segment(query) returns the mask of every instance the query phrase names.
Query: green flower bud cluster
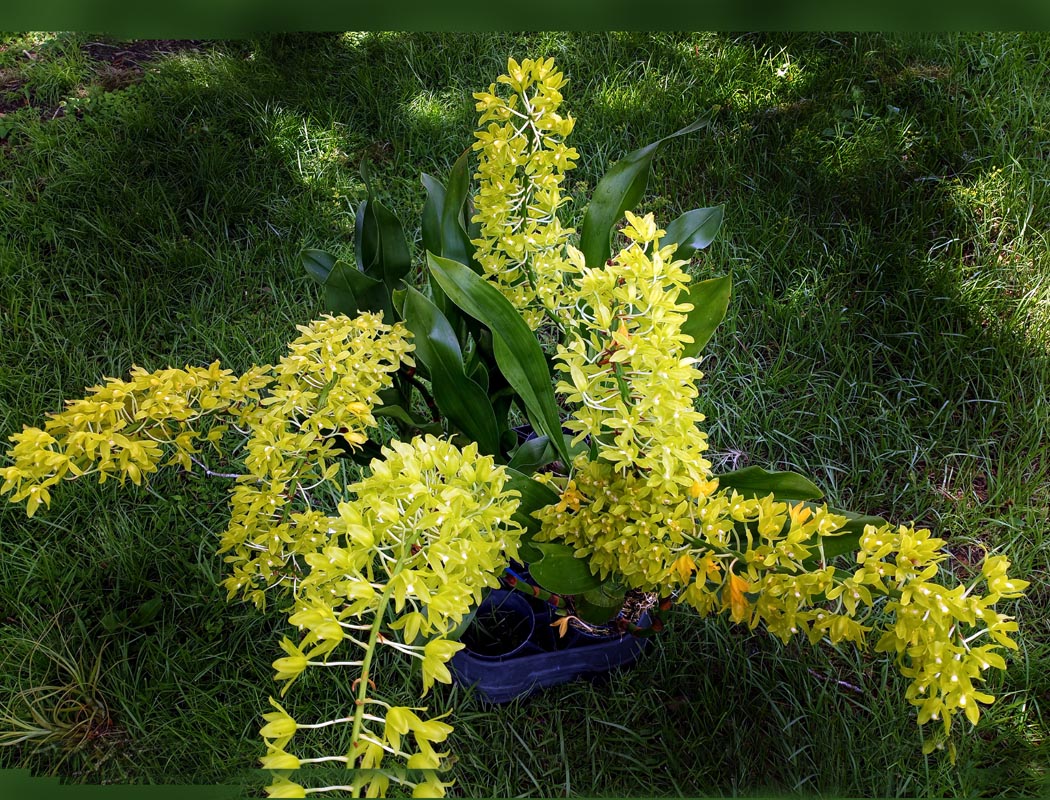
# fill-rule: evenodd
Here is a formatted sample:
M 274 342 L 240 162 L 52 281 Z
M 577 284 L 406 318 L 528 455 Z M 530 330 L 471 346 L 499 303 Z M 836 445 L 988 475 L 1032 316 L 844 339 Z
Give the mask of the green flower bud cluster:
M 627 211 L 628 225 L 621 230 L 631 243 L 603 268 L 585 268 L 581 253 L 570 247 L 570 259 L 580 271 L 571 297 L 577 324 L 567 344 L 557 348 L 557 369 L 568 377 L 556 386 L 569 403 L 579 404 L 566 426 L 576 434 L 575 441 L 591 436 L 597 444 L 598 456 L 622 471 L 634 470 L 647 475 L 650 486 L 669 492 L 709 479 L 712 464 L 700 455 L 707 449 L 706 436 L 697 426 L 705 417 L 695 410 L 696 382 L 702 377 L 694 359 L 683 357 L 684 346 L 693 340 L 680 330 L 692 305 L 678 302 L 690 279 L 681 267 L 687 262 L 673 261 L 674 245 L 661 248 L 657 244 L 666 231 L 657 229 L 652 214 L 640 218 Z
M 567 83 L 562 73 L 555 70 L 553 59 L 517 62 L 509 58 L 507 74 L 499 76 L 497 83 L 509 86 L 511 93 L 507 100 L 497 95 L 497 84 L 492 84 L 486 92 L 474 93 L 480 115 L 474 150 L 478 151 L 478 191 L 474 199 L 476 213 L 472 220 L 480 226 L 480 236 L 472 242 L 476 247 L 475 257 L 486 275 L 515 306 L 532 329 L 537 329 L 546 315 L 568 323 L 567 311 L 562 308 L 563 274 L 566 269 L 564 246 L 573 229 L 562 227 L 556 212 L 570 199 L 560 194 L 565 171 L 573 168 L 577 152 L 563 143 L 573 128 L 574 119 L 557 113 L 563 99 L 559 90 Z

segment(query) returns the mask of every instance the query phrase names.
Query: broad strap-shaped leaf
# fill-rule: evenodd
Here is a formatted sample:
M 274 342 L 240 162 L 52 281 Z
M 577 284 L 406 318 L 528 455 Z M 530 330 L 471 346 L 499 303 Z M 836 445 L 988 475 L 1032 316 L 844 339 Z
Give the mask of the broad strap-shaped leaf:
M 396 313 L 399 319 L 404 319 L 404 311 L 405 299 L 407 294 L 407 290 L 403 288 L 392 290 L 391 297 L 392 306 Z
M 708 343 L 727 312 L 732 292 L 732 279 L 731 274 L 693 283 L 686 292 L 679 297 L 679 301 L 689 303 L 693 306 L 681 328 L 681 332 L 692 337 L 693 342 L 685 345 L 683 351 L 683 357 L 696 357 Z
M 380 262 L 382 270 L 382 278 L 389 290 L 396 288 L 411 269 L 411 257 L 402 225 L 395 214 L 378 201 L 370 200 L 367 208 L 375 217 L 379 234 L 380 248 Z
M 597 589 L 604 581 L 591 573 L 588 559 L 576 558 L 574 548 L 567 545 L 555 543 L 538 543 L 533 542 L 532 546 L 541 552 L 541 558 L 529 564 L 530 575 L 544 590 L 561 595 L 575 595 Z
M 335 262 L 325 283 L 327 310 L 353 317 L 363 310 L 384 314 L 389 322 L 393 322 L 393 316 L 389 293 L 382 282 L 366 275 L 347 262 L 340 260 Z
M 422 433 L 437 436 L 442 436 L 444 432 L 440 423 L 424 423 L 416 419 L 411 415 L 400 405 L 384 405 L 375 408 L 372 413 L 376 417 L 385 417 L 397 420 L 415 429 Z
M 421 173 L 421 182 L 427 193 L 427 198 L 424 204 L 421 225 L 423 250 L 443 255 L 443 246 L 442 223 L 446 193 L 445 188 L 439 180 L 428 174 Z
M 357 266 L 360 271 L 371 276 L 381 278 L 381 250 L 379 228 L 374 214 L 369 211 L 370 200 L 364 200 L 358 206 L 355 217 L 355 257 Z
M 437 307 L 425 295 L 410 287 L 405 290 L 403 310 L 405 323 L 413 335 L 414 354 L 428 369 L 437 407 L 453 425 L 477 443 L 481 453 L 499 456 L 499 432 L 494 411 L 486 391 L 466 375 L 459 343 L 451 326 Z
M 492 334 L 494 356 L 501 372 L 535 419 L 537 432 L 547 434 L 565 464 L 571 463 L 562 434 L 560 417 L 553 393 L 551 376 L 542 351 L 533 333 L 508 300 L 493 286 L 462 264 L 427 253 L 427 259 L 431 274 L 451 300 L 462 310 L 488 327 Z
M 471 242 L 467 229 L 468 222 L 465 218 L 468 206 L 468 192 L 470 176 L 468 166 L 469 148 L 456 161 L 450 174 L 446 189 L 441 218 L 441 228 L 442 240 L 440 256 L 467 265 L 475 272 L 480 272 L 480 267 L 474 259 L 474 246 Z
M 733 489 L 746 498 L 764 497 L 773 494 L 776 500 L 820 500 L 824 493 L 809 479 L 797 473 L 786 471 L 768 471 L 758 466 L 752 466 L 715 476 L 718 480 L 719 489 Z
M 447 193 L 443 183 L 424 172 L 421 176 L 421 181 L 427 193 L 422 215 L 422 241 L 424 250 L 446 257 L 450 257 L 445 245 L 446 237 L 446 225 L 445 220 Z M 430 297 L 459 334 L 463 334 L 463 322 L 458 309 L 447 297 L 436 282 L 429 280 L 428 285 Z M 460 227 L 452 222 L 456 217 L 454 210 L 450 208 L 448 229 L 455 244 L 448 249 L 462 256 L 469 251 L 469 242 L 462 236 Z M 463 191 L 467 191 L 461 182 Z
M 325 284 L 337 259 L 336 257 L 323 250 L 309 248 L 302 251 L 301 258 L 305 271 L 316 281 L 321 285 Z
M 489 391 L 490 379 L 488 368 L 480 356 L 476 347 L 465 356 L 465 373 L 487 392 Z
M 541 436 L 523 442 L 517 449 L 508 465 L 526 473 L 532 473 L 555 460 L 557 456 L 547 436 Z
M 724 205 L 694 209 L 685 213 L 666 226 L 666 234 L 661 238 L 659 245 L 663 247 L 673 243 L 679 245 L 673 257 L 677 260 L 688 260 L 696 251 L 708 247 L 714 239 L 723 221 Z
M 533 479 L 517 469 L 511 466 L 505 469 L 509 477 L 504 489 L 518 491 L 520 495 L 519 505 L 513 516 L 513 520 L 519 524 L 525 531 L 520 540 L 519 555 L 526 562 L 539 559 L 541 554 L 530 541 L 541 526 L 541 522 L 532 516 L 533 512 L 559 501 L 559 495 L 552 488 Z
M 626 587 L 615 580 L 609 579 L 596 588 L 585 592 L 574 598 L 574 603 L 577 614 L 584 621 L 596 625 L 601 625 L 613 619 L 623 607 L 626 596 Z
M 374 198 L 371 183 L 370 170 L 366 161 L 361 164 L 361 174 L 366 186 L 367 199 L 358 206 L 355 222 L 355 243 L 357 266 L 364 273 L 385 283 L 390 291 L 397 287 L 402 279 L 412 267 L 409 250 L 403 227 L 395 214 Z
M 520 470 L 512 466 L 507 466 L 505 470 L 508 476 L 508 481 L 504 489 L 518 491 L 520 495 L 519 505 L 514 517 L 521 515 L 527 522 L 522 522 L 522 526 L 534 532 L 540 528 L 540 521 L 531 516 L 533 512 L 552 504 L 559 502 L 559 494 L 553 488 L 530 477 Z
M 652 160 L 665 143 L 674 138 L 700 130 L 709 124 L 709 118 L 705 117 L 645 147 L 628 154 L 617 162 L 598 183 L 586 212 L 581 229 L 581 248 L 588 267 L 597 268 L 603 266 L 611 254 L 611 241 L 614 227 L 624 216 L 625 211 L 633 209 L 643 196 L 648 181 Z

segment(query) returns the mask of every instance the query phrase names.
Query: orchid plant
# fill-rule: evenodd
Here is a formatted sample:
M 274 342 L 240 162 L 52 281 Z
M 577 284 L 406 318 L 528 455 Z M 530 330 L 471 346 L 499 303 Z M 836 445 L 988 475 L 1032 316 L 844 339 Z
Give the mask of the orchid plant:
M 428 280 L 419 287 L 407 281 L 413 262 L 400 220 L 371 194 L 357 209 L 355 265 L 316 250 L 304 253 L 305 268 L 324 285 L 329 314 L 304 327 L 281 361 L 236 375 L 220 367 L 132 371 L 127 380 L 110 379 L 47 420 L 13 435 L 1 490 L 33 514 L 50 504 L 52 486 L 92 475 L 140 484 L 165 467 L 229 480 L 230 521 L 217 546 L 228 564 L 227 591 L 265 608 L 269 595 L 282 594 L 294 630 L 273 665 L 282 698 L 306 670 L 348 670 L 353 684 L 348 714 L 333 720 L 303 721 L 273 698 L 260 733 L 266 748 L 261 764 L 274 772 L 269 797 L 294 797 L 334 790 L 379 797 L 395 787 L 419 797 L 444 795 L 448 715 L 389 703 L 376 657 L 380 651 L 418 663 L 422 694 L 452 679 L 448 666 L 468 617 L 512 562 L 528 562 L 533 577 L 562 612 L 596 625 L 615 619 L 628 593 L 639 592 L 752 627 L 762 625 L 783 640 L 874 645 L 899 664 L 920 724 L 938 723 L 925 749 L 943 747 L 960 712 L 974 725 L 993 696 L 982 688 L 987 668 L 1003 669 L 1017 623 L 997 609 L 1000 601 L 1019 597 L 1027 582 L 1010 577 L 1007 558 L 989 554 L 969 586 L 943 582 L 944 542 L 929 532 L 827 507 L 817 486 L 801 475 L 750 468 L 715 475 L 697 409 L 700 354 L 727 310 L 732 282 L 728 276 L 694 282 L 686 270 L 691 256 L 711 242 L 722 220 L 722 207 L 694 209 L 661 228 L 651 214 L 635 214 L 655 155 L 670 139 L 703 129 L 702 120 L 621 159 L 599 183 L 578 230 L 568 226 L 563 182 L 579 154 L 565 143 L 575 121 L 561 112 L 564 77 L 552 60 L 509 61 L 507 71 L 477 99 L 477 191 L 469 193 L 469 150 L 457 161 L 445 185 L 426 174 L 422 234 Z M 338 754 L 305 755 L 303 738 L 330 726 L 347 726 L 349 747 Z M 319 786 L 307 766 L 346 766 L 342 782 Z M 523 421 L 535 433 L 524 442 L 517 434 Z

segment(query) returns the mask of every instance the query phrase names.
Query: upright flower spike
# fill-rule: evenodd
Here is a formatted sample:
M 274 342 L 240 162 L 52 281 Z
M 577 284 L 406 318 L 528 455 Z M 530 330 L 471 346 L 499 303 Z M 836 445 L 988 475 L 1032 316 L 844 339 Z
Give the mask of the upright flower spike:
M 622 471 L 631 470 L 647 476 L 651 487 L 704 487 L 710 482 L 711 464 L 701 455 L 707 447 L 706 436 L 698 427 L 705 417 L 693 408 L 701 375 L 693 359 L 683 357 L 684 344 L 692 340 L 680 331 L 691 305 L 678 301 L 689 280 L 680 263 L 673 260 L 674 246 L 659 248 L 655 245 L 664 232 L 656 227 L 652 214 L 640 218 L 629 212 L 623 232 L 631 243 L 603 268 L 586 268 L 581 253 L 570 247 L 570 259 L 580 268 L 574 291 L 569 294 L 577 322 L 566 344 L 558 347 L 557 368 L 565 378 L 556 387 L 570 402 L 578 405 L 567 425 L 577 442 L 589 436 L 596 443 L 599 457 Z
M 566 325 L 571 317 L 562 304 L 564 274 L 572 268 L 564 259 L 564 246 L 574 229 L 561 227 L 557 210 L 569 200 L 560 193 L 565 171 L 573 168 L 577 153 L 563 142 L 573 128 L 573 119 L 557 113 L 563 99 L 559 91 L 565 84 L 564 76 L 554 68 L 553 59 L 517 62 L 510 58 L 507 70 L 487 92 L 474 93 L 480 118 L 474 148 L 479 154 L 474 222 L 480 224 L 480 236 L 474 241 L 477 259 L 487 276 L 521 313 L 533 330 L 548 316 Z M 509 86 L 513 93 L 506 101 L 497 94 L 497 83 Z

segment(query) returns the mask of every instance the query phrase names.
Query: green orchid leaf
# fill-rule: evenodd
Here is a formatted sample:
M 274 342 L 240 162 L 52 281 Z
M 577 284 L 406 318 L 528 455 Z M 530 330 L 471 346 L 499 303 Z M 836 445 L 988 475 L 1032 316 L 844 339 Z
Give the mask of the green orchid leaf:
M 533 512 L 559 501 L 559 495 L 550 487 L 531 478 L 513 467 L 507 467 L 508 480 L 504 488 L 508 491 L 514 490 L 520 493 L 519 506 L 511 518 L 525 530 L 519 541 L 519 558 L 526 563 L 530 563 L 542 557 L 541 553 L 532 542 L 532 537 L 541 529 L 541 522 L 532 516 Z
M 508 465 L 526 473 L 532 473 L 555 460 L 557 456 L 550 444 L 549 437 L 541 436 L 526 441 L 519 446 L 510 461 Z
M 480 272 L 480 267 L 474 259 L 474 248 L 466 228 L 468 222 L 465 218 L 468 201 L 468 191 L 470 176 L 468 166 L 469 148 L 456 161 L 450 174 L 444 199 L 441 218 L 441 247 L 440 256 L 467 265 L 475 272 Z
M 385 314 L 388 322 L 394 320 L 388 291 L 382 282 L 364 274 L 345 261 L 340 260 L 335 262 L 325 283 L 327 310 L 353 317 L 363 310 Z
M 358 269 L 369 276 L 383 281 L 390 291 L 394 289 L 411 268 L 410 254 L 403 227 L 395 214 L 375 199 L 372 189 L 370 171 L 367 161 L 361 164 L 361 174 L 366 187 L 367 199 L 358 206 L 355 223 L 355 249 Z
M 486 364 L 480 359 L 476 347 L 465 357 L 465 370 L 468 376 L 488 392 L 490 385 L 490 375 Z
M 453 171 L 454 179 L 453 191 L 464 196 L 455 196 L 450 199 L 444 185 L 434 177 L 425 173 L 421 174 L 421 181 L 427 193 L 422 216 L 422 239 L 424 250 L 446 257 L 468 258 L 474 252 L 459 223 L 468 184 L 464 179 L 467 157 L 463 155 Z M 446 317 L 462 342 L 465 338 L 462 319 L 458 308 L 447 297 L 436 282 L 430 281 L 428 285 L 430 298 Z M 446 212 L 449 218 L 446 224 Z
M 679 245 L 673 257 L 677 260 L 688 260 L 696 251 L 708 247 L 714 239 L 723 221 L 724 205 L 713 207 L 694 209 L 685 213 L 665 227 L 666 231 L 658 246 L 663 247 L 673 243 Z
M 537 561 L 542 557 L 542 552 L 535 547 L 530 538 L 523 536 L 519 542 L 518 552 L 520 560 L 524 563 L 529 563 Z
M 422 243 L 424 250 L 444 255 L 443 250 L 442 220 L 446 195 L 445 187 L 433 176 L 423 173 L 421 177 L 421 182 L 427 193 L 427 198 L 424 204 L 422 215 Z
M 461 263 L 427 254 L 428 264 L 432 275 L 452 301 L 467 314 L 486 325 L 491 330 L 494 357 L 501 372 L 535 419 L 537 432 L 547 434 L 565 464 L 570 461 L 562 433 L 560 417 L 553 393 L 551 377 L 544 355 L 533 333 L 508 300 L 493 286 Z
M 403 402 L 403 397 L 396 387 L 389 387 L 388 388 L 379 390 L 377 394 L 379 398 L 378 407 L 398 405 Z
M 404 309 L 406 293 L 406 289 L 396 289 L 391 292 L 391 301 L 393 309 L 395 310 L 399 319 L 404 319 Z
M 533 542 L 532 546 L 541 552 L 542 556 L 539 560 L 529 564 L 530 573 L 533 579 L 545 590 L 559 595 L 575 595 L 596 589 L 604 583 L 602 579 L 592 574 L 589 568 L 589 562 L 585 559 L 576 558 L 574 549 L 567 545 L 551 543 L 540 543 Z
M 604 265 L 611 255 L 611 243 L 614 226 L 623 219 L 625 211 L 633 209 L 642 197 L 646 188 L 653 159 L 665 143 L 677 137 L 691 133 L 706 127 L 711 120 L 705 117 L 645 147 L 628 154 L 615 164 L 598 183 L 586 212 L 581 229 L 580 249 L 584 254 L 587 266 L 596 268 Z
M 730 301 L 732 286 L 731 274 L 694 283 L 679 299 L 693 305 L 692 311 L 688 312 L 687 317 L 681 328 L 682 332 L 692 337 L 693 342 L 684 346 L 683 356 L 696 358 L 710 340 L 718 326 L 724 318 Z
M 733 489 L 746 498 L 764 497 L 771 494 L 778 500 L 815 500 L 823 498 L 823 492 L 808 478 L 790 471 L 767 471 L 758 466 L 753 466 L 722 474 L 717 475 L 719 489 Z
M 384 406 L 376 408 L 372 412 L 375 417 L 385 417 L 397 420 L 423 433 L 438 436 L 443 436 L 443 431 L 442 426 L 438 423 L 425 423 L 416 419 L 410 414 L 400 405 L 384 405 Z
M 549 486 L 539 482 L 512 466 L 507 466 L 506 471 L 509 477 L 504 489 L 508 491 L 516 491 L 520 493 L 519 505 L 514 515 L 514 519 L 531 535 L 538 531 L 541 525 L 540 521 L 532 516 L 533 512 L 552 504 L 559 502 L 559 494 Z
M 405 323 L 412 333 L 415 346 L 414 355 L 426 366 L 430 376 L 435 401 L 439 409 L 452 424 L 477 443 L 481 452 L 490 455 L 499 455 L 499 434 L 496 417 L 486 391 L 466 375 L 459 343 L 451 326 L 439 309 L 425 295 L 408 286 L 404 300 Z
M 379 234 L 380 252 L 380 264 L 382 271 L 382 278 L 389 290 L 394 289 L 411 269 L 411 260 L 407 242 L 402 225 L 394 213 L 377 201 L 370 201 L 368 207 L 374 216 Z
M 350 316 L 356 316 L 360 306 L 351 282 L 346 276 L 344 269 L 338 265 L 346 262 L 337 262 L 331 271 L 325 283 L 325 309 L 330 312 Z
M 358 206 L 355 217 L 355 259 L 358 270 L 366 274 L 374 276 L 381 271 L 381 251 L 379 227 L 374 214 L 369 210 L 370 200 L 364 200 Z
M 575 608 L 578 616 L 586 622 L 597 625 L 602 625 L 615 618 L 622 608 L 626 595 L 626 587 L 615 581 L 609 579 L 596 588 L 583 593 L 575 598 Z
M 337 260 L 335 256 L 318 249 L 305 249 L 301 254 L 301 260 L 305 270 L 311 277 L 321 285 L 325 284 L 333 267 Z

